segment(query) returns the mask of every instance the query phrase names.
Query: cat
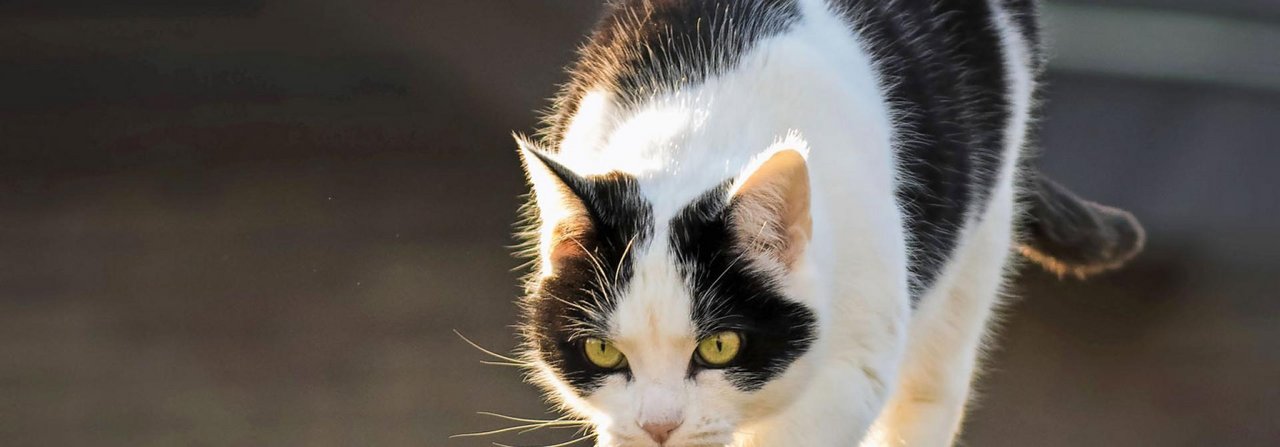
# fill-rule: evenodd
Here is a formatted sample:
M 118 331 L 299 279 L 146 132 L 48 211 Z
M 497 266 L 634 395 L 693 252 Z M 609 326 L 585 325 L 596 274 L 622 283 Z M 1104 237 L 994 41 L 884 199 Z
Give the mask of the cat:
M 981 348 L 1007 275 L 1018 254 L 1061 275 L 1085 276 L 1120 266 L 1141 250 L 1145 235 L 1132 214 L 1083 200 L 1031 168 L 1026 154 L 1044 65 L 1033 0 L 908 1 L 904 0 L 616 0 L 608 4 L 536 138 L 515 137 L 532 192 L 525 235 L 534 266 L 526 286 L 520 335 L 530 378 L 570 415 L 589 422 L 598 446 L 947 446 L 959 432 Z

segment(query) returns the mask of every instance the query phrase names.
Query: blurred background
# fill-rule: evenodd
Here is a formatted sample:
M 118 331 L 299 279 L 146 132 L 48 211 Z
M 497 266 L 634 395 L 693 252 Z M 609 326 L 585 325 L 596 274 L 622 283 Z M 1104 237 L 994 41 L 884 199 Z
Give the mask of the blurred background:
M 447 439 L 447 435 L 512 425 L 476 411 L 537 418 L 553 417 L 515 369 L 479 364 L 486 357 L 454 336 L 455 329 L 497 352 L 513 347 L 517 264 L 506 248 L 523 184 L 509 132 L 530 130 L 599 9 L 599 0 L 550 1 L 126 0 L 0 0 L 0 446 L 332 445 L 425 446 L 488 445 L 490 439 Z M 1280 445 L 1280 152 L 1280 4 L 1273 0 L 1094 0 L 1051 2 L 1045 14 L 1053 58 L 1041 127 L 1042 169 L 1087 197 L 1134 211 L 1150 230 L 1149 250 L 1130 268 L 1083 283 L 1024 269 L 1017 283 L 963 440 L 972 446 L 1119 446 Z M 568 441 L 571 431 L 493 437 L 519 447 Z

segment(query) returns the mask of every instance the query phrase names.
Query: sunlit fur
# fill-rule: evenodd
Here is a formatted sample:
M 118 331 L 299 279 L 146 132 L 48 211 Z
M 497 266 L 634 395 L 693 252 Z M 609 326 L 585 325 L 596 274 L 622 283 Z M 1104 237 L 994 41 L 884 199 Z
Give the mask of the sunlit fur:
M 1013 237 L 1015 168 L 1026 129 L 1033 81 L 1024 42 L 1003 15 L 993 18 L 1002 31 L 1014 109 L 999 179 L 982 216 L 971 216 L 952 261 L 912 311 L 908 241 L 895 191 L 913 180 L 896 171 L 894 115 L 886 101 L 874 58 L 843 17 L 820 0 L 800 0 L 802 19 L 785 32 L 758 41 L 728 72 L 623 107 L 607 85 L 584 93 L 555 148 L 539 148 L 533 142 L 521 141 L 536 198 L 531 235 L 542 259 L 530 281 L 530 290 L 556 273 L 547 256 L 555 225 L 577 211 L 553 177 L 529 158 L 534 151 L 548 150 L 550 158 L 583 176 L 617 172 L 635 177 L 653 213 L 653 234 L 645 243 L 627 247 L 634 262 L 631 278 L 608 317 L 608 337 L 628 358 L 631 375 L 613 374 L 589 394 L 580 394 L 543 361 L 537 346 L 529 345 L 523 359 L 533 365 L 529 374 L 563 410 L 594 422 L 599 446 L 658 446 L 639 426 L 650 421 L 681 420 L 665 446 L 752 446 L 949 445 L 958 430 L 984 331 L 997 298 Z M 806 352 L 760 389 L 746 392 L 734 387 L 719 370 L 704 370 L 688 378 L 689 361 L 698 341 L 691 310 L 695 303 L 671 252 L 669 223 L 682 209 L 729 179 L 741 182 L 774 150 L 797 150 L 805 155 L 811 189 L 812 236 L 791 266 L 770 268 L 789 300 L 803 304 L 817 316 L 816 337 Z

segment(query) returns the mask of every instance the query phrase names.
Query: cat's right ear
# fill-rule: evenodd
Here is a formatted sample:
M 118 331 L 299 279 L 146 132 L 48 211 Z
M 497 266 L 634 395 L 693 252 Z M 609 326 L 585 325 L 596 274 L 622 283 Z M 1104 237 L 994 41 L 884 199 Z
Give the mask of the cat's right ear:
M 812 235 L 812 219 L 810 213 L 810 186 L 806 157 L 807 149 L 793 149 L 784 144 L 760 157 L 733 186 L 731 192 L 730 218 L 739 244 L 786 268 L 791 268 L 798 262 Z
M 530 142 L 517 135 L 516 139 L 525 173 L 532 188 L 538 231 L 538 252 L 543 264 L 542 274 L 551 274 L 558 259 L 581 254 L 582 245 L 575 241 L 589 230 L 591 222 L 584 197 L 588 191 L 589 181 L 558 162 L 552 156 L 538 149 Z

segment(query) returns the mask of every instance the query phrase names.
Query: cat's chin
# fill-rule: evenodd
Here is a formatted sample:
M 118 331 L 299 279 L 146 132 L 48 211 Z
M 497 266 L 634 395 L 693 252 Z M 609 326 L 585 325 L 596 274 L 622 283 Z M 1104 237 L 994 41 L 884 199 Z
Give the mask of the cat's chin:
M 709 442 L 711 441 L 701 441 L 679 442 L 675 443 L 669 442 L 661 445 L 661 447 L 732 447 L 733 441 L 731 440 Z M 597 442 L 596 447 L 656 447 L 660 445 L 650 441 L 645 442 L 623 443 L 606 444 Z
M 718 433 L 704 432 L 687 436 L 679 436 L 664 443 L 660 447 L 727 447 L 734 444 L 734 438 L 732 433 Z M 620 436 L 613 434 L 601 433 L 595 446 L 600 447 L 659 447 L 657 443 L 645 437 Z

